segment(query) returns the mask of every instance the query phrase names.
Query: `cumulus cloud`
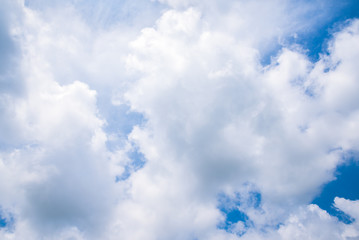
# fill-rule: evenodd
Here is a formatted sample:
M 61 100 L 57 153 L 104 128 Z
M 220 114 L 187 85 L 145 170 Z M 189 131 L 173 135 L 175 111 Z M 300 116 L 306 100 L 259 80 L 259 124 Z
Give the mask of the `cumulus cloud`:
M 145 29 L 142 34 L 132 45 L 138 55 L 131 55 L 128 64 L 144 74 L 126 96 L 135 110 L 143 112 L 148 119 L 148 125 L 131 133 L 149 161 L 147 169 L 151 168 L 153 164 L 164 166 L 163 159 L 171 166 L 180 164 L 186 168 L 185 173 L 180 179 L 190 176 L 195 176 L 188 184 L 196 188 L 203 201 L 210 199 L 221 190 L 238 191 L 242 185 L 249 181 L 259 187 L 263 195 L 264 222 L 259 224 L 267 224 L 272 221 L 277 222 L 294 206 L 308 203 L 318 191 L 322 184 L 332 179 L 334 169 L 341 161 L 341 155 L 344 151 L 357 149 L 355 133 L 357 107 L 351 106 L 349 116 L 341 111 L 358 101 L 353 99 L 349 89 L 342 89 L 349 100 L 341 105 L 340 88 L 336 87 L 336 94 L 328 93 L 334 84 L 343 87 L 342 68 L 350 77 L 346 78 L 348 85 L 356 83 L 357 73 L 351 55 L 354 59 L 358 48 L 356 43 L 357 21 L 335 36 L 328 55 L 323 55 L 321 60 L 312 64 L 301 49 L 283 49 L 268 67 L 263 68 L 259 63 L 257 51 L 249 44 L 235 39 L 230 35 L 207 29 L 195 8 L 181 12 L 171 10 L 162 16 L 155 28 Z M 350 54 L 337 58 L 345 48 L 352 49 Z M 176 22 L 170 27 L 164 25 L 172 21 Z M 149 176 L 157 176 L 156 172 L 151 172 Z M 350 89 L 358 89 L 353 84 Z M 184 23 L 191 20 L 192 24 Z M 186 30 L 180 26 L 187 26 Z
M 348 20 L 328 41 L 328 49 L 313 63 L 304 48 L 289 41 L 298 34 L 305 35 L 318 28 L 335 15 L 323 1 L 308 2 L 278 1 L 231 1 L 221 4 L 217 1 L 141 1 L 137 3 L 124 2 L 44 1 L 6 2 L 0 12 L 9 13 L 1 15 L 0 40 L 4 53 L 0 58 L 1 64 L 0 117 L 1 125 L 0 148 L 0 216 L 7 224 L 0 229 L 2 239 L 290 239 L 355 239 L 359 237 L 357 222 L 345 224 L 310 202 L 319 193 L 322 185 L 334 179 L 335 168 L 344 161 L 343 154 L 349 151 L 358 151 L 358 98 L 359 20 Z M 354 219 L 358 219 L 358 202 L 336 197 L 334 206 Z M 270 63 L 263 65 L 263 57 L 271 55 Z M 323 3 L 325 7 L 322 14 L 314 14 Z M 236 220 L 228 220 L 230 211 Z M 231 227 L 220 227 L 229 222 Z

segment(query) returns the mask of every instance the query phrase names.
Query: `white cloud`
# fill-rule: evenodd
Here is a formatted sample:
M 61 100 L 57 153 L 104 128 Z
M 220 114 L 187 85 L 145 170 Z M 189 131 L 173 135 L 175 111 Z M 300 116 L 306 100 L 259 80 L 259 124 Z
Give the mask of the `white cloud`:
M 21 94 L 9 90 L 1 91 L 1 128 L 6 134 L 0 137 L 3 147 L 0 154 L 0 210 L 14 216 L 14 229 L 2 228 L 0 234 L 5 239 L 238 239 L 238 236 L 217 227 L 226 218 L 218 207 L 218 193 L 233 196 L 236 192 L 242 194 L 240 210 L 248 216 L 253 225 L 248 229 L 238 222 L 237 231 L 244 232 L 243 239 L 348 239 L 358 237 L 357 223 L 343 224 L 315 205 L 308 205 L 323 184 L 333 179 L 333 173 L 345 151 L 358 149 L 358 71 L 356 65 L 359 54 L 359 23 L 356 19 L 332 37 L 328 55 L 322 55 L 317 63 L 311 62 L 299 46 L 282 48 L 267 67 L 261 64 L 261 57 L 279 46 L 278 42 L 294 33 L 308 32 L 312 21 L 327 18 L 326 14 L 303 21 L 322 2 L 318 1 L 313 5 L 301 2 L 302 10 L 288 10 L 296 4 L 289 1 L 262 1 L 258 2 L 232 1 L 221 6 L 215 0 L 204 4 L 194 1 L 159 1 L 175 8 L 168 9 L 154 2 L 148 3 L 150 10 L 140 8 L 145 20 L 129 17 L 123 22 L 106 4 L 83 5 L 82 1 L 68 1 L 63 6 L 59 1 L 41 7 L 42 1 L 29 1 L 27 7 L 17 4 L 22 21 L 10 25 L 8 16 L 1 20 L 5 27 L 0 26 L 0 35 L 19 50 L 8 54 L 19 59 L 19 85 L 24 89 Z M 123 105 L 143 115 L 147 122 L 133 128 L 127 139 L 123 129 L 106 133 L 106 127 Z M 354 218 L 358 218 L 356 202 L 337 198 L 334 205 Z M 136 149 L 146 157 L 144 168 L 127 170 L 132 163 L 127 154 Z M 248 194 L 252 191 L 261 192 L 261 206 L 252 207 Z M 115 183 L 115 179 L 126 171 L 132 172 L 128 179 Z M 118 145 L 111 149 L 105 145 L 111 142 Z M 93 23 L 87 16 L 92 13 L 95 17 Z M 109 6 L 118 7 L 113 1 L 108 1 Z M 127 1 L 122 6 L 132 7 Z
M 53 235 L 59 235 L 55 239 L 81 238 L 78 236 L 94 239 L 102 234 L 111 218 L 111 209 L 115 204 L 115 186 L 113 177 L 109 173 L 108 153 L 105 145 L 107 137 L 102 128 L 105 121 L 98 115 L 96 91 L 90 89 L 88 85 L 79 81 L 68 84 L 61 84 L 56 81 L 56 71 L 52 70 L 57 66 L 45 58 L 54 48 L 46 49 L 49 44 L 53 44 L 53 35 L 47 34 L 51 30 L 51 25 L 43 23 L 36 13 L 24 8 L 24 23 L 20 26 L 27 30 L 21 33 L 21 48 L 23 52 L 21 63 L 22 71 L 20 76 L 26 87 L 24 95 L 3 94 L 2 98 L 6 99 L 7 103 L 4 107 L 10 119 L 9 135 L 15 135 L 15 140 L 9 143 L 5 150 L 0 154 L 1 170 L 1 196 L 0 203 L 3 210 L 9 212 L 14 216 L 14 229 L 9 232 L 2 230 L 5 239 L 24 239 L 24 235 L 28 239 L 54 239 Z M 67 52 L 78 51 L 76 38 L 72 38 L 75 48 L 68 44 L 61 45 L 61 38 L 56 46 Z
M 103 121 L 96 116 L 95 94 L 84 83 L 76 82 L 67 86 L 60 86 L 51 80 L 43 80 L 41 89 L 29 90 L 27 97 L 15 105 L 15 116 L 19 118 L 19 127 L 24 136 L 23 143 L 26 147 L 21 147 L 1 156 L 2 170 L 2 193 L 1 204 L 4 209 L 14 210 L 15 220 L 30 225 L 30 229 L 38 231 L 34 233 L 34 239 L 43 236 L 50 236 L 62 228 L 76 226 L 81 230 L 95 236 L 104 228 L 111 215 L 111 206 L 114 206 L 114 180 L 109 174 L 107 158 L 107 152 L 105 146 L 106 136 L 101 129 Z
M 137 62 L 129 61 L 128 65 L 143 72 L 143 76 L 126 95 L 135 111 L 143 112 L 148 119 L 148 124 L 142 129 L 132 133 L 148 160 L 147 171 L 156 164 L 160 168 L 179 164 L 185 167 L 186 176 L 196 176 L 188 183 L 184 181 L 182 185 L 189 184 L 197 189 L 197 195 L 212 198 L 220 191 L 228 188 L 235 192 L 246 181 L 252 182 L 259 187 L 263 195 L 263 208 L 268 216 L 261 216 L 269 222 L 271 217 L 279 221 L 294 206 L 308 203 L 318 192 L 320 186 L 333 178 L 332 173 L 341 160 L 342 151 L 332 151 L 340 147 L 344 150 L 356 149 L 357 138 L 352 130 L 357 128 L 355 99 L 350 98 L 350 103 L 344 102 L 345 107 L 350 107 L 350 117 L 338 113 L 334 105 L 328 102 L 327 98 L 337 98 L 328 92 L 334 83 L 342 87 L 342 67 L 354 85 L 357 74 L 354 65 L 354 60 L 340 57 L 341 64 L 328 72 L 322 71 L 318 73 L 318 68 L 328 59 L 334 62 L 344 46 L 351 49 L 354 57 L 358 48 L 356 42 L 357 22 L 336 36 L 330 54 L 314 65 L 300 51 L 284 49 L 272 65 L 262 70 L 258 60 L 257 53 L 252 47 L 234 39 L 229 35 L 206 29 L 206 24 L 197 17 L 193 17 L 193 26 L 198 26 L 195 32 L 185 32 L 178 28 L 174 35 L 175 28 L 163 27 L 162 21 L 168 22 L 168 16 L 174 16 L 174 26 L 181 26 L 182 19 L 190 20 L 192 16 L 198 16 L 197 10 L 189 9 L 182 13 L 171 10 L 158 21 L 156 28 L 146 29 L 132 45 L 138 55 L 132 55 L 130 59 L 137 58 Z M 147 174 L 149 178 L 158 175 L 155 168 Z M 336 88 L 338 94 L 348 94 L 345 89 Z M 312 91 L 318 91 L 317 95 L 311 96 L 307 87 Z M 212 69 L 221 65 L 223 70 Z M 174 175 L 171 170 L 169 181 Z M 343 41 L 343 34 L 349 38 Z M 134 187 L 139 183 L 133 181 Z M 315 84 L 323 84 L 320 88 Z M 355 85 L 350 89 L 358 89 Z M 353 32 L 348 36 L 347 31 Z M 214 75 L 213 71 L 221 74 Z
M 334 200 L 335 206 L 344 212 L 348 214 L 354 218 L 357 219 L 359 218 L 359 201 L 352 201 L 341 198 L 336 197 Z

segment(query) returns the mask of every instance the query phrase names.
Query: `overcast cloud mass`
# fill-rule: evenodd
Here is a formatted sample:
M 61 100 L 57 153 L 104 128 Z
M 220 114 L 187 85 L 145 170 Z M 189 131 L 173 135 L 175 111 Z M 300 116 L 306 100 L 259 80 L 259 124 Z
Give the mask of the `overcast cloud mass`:
M 339 216 L 313 203 L 328 183 L 336 180 L 338 166 L 359 165 L 359 18 L 358 1 L 352 0 L 256 0 L 201 1 L 197 0 L 0 0 L 0 239 L 9 240 L 212 240 L 289 240 L 359 240 L 359 198 L 348 198 L 338 195 L 333 199 L 324 199 Z M 353 178 L 350 186 L 358 186 L 357 178 Z M 357 191 L 341 185 L 349 192 Z

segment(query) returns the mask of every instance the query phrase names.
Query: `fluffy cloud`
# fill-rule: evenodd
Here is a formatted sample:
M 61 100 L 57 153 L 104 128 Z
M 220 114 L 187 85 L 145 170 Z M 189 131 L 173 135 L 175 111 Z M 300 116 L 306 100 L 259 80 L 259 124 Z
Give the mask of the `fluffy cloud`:
M 191 178 L 191 181 L 178 184 L 189 185 L 203 201 L 208 201 L 221 191 L 240 191 L 240 187 L 247 182 L 251 182 L 258 186 L 263 196 L 263 206 L 264 214 L 260 218 L 267 220 L 258 224 L 278 223 L 290 208 L 310 202 L 322 184 L 332 179 L 335 168 L 341 161 L 341 154 L 348 150 L 356 150 L 357 110 L 355 96 L 350 90 L 356 89 L 358 73 L 355 66 L 358 48 L 357 44 L 358 24 L 357 20 L 335 36 L 327 55 L 315 64 L 311 63 L 300 49 L 283 49 L 268 67 L 263 68 L 259 63 L 257 51 L 241 39 L 237 40 L 230 35 L 208 29 L 205 22 L 201 20 L 199 11 L 192 9 L 181 12 L 172 10 L 165 13 L 157 23 L 157 27 L 143 30 L 142 35 L 131 44 L 136 53 L 129 58 L 129 66 L 143 73 L 142 77 L 126 95 L 133 109 L 144 113 L 149 122 L 141 129 L 136 129 L 131 135 L 137 142 L 148 160 L 147 170 L 153 168 L 148 177 L 157 176 L 157 169 L 169 165 L 169 179 L 177 178 L 173 172 L 172 167 L 178 164 L 185 168 L 184 173 L 179 179 Z M 345 53 L 345 49 L 351 49 L 350 53 Z M 138 175 L 147 173 L 141 170 Z M 166 25 L 173 22 L 172 27 Z M 178 195 L 181 189 L 177 189 Z
M 57 1 L 42 5 L 43 1 L 13 2 L 6 1 L 5 8 L 12 9 L 8 15 L 2 15 L 0 30 L 2 47 L 6 50 L 0 60 L 6 63 L 0 70 L 2 88 L 0 94 L 1 103 L 0 170 L 0 214 L 8 223 L 0 232 L 3 239 L 239 239 L 354 239 L 358 237 L 358 223 L 344 224 L 315 205 L 308 205 L 319 192 L 322 185 L 333 179 L 336 167 L 344 161 L 342 156 L 348 151 L 358 151 L 358 91 L 359 20 L 350 20 L 330 40 L 327 54 L 322 54 L 316 62 L 310 61 L 304 49 L 288 42 L 297 34 L 307 34 L 324 22 L 332 12 L 325 10 L 323 14 L 309 17 L 323 2 L 262 1 L 255 3 L 244 1 L 231 1 L 222 5 L 213 0 L 205 4 L 197 1 L 164 1 L 143 3 L 151 10 L 124 1 L 120 6 L 109 0 L 106 4 L 68 1 L 64 5 Z M 359 216 L 357 202 L 336 197 L 335 206 L 356 220 Z M 233 224 L 229 230 L 219 226 L 228 220 L 220 204 L 226 204 L 226 209 L 241 212 L 246 219 Z M 263 56 L 272 54 L 271 64 L 262 65 Z M 232 200 L 222 203 L 220 195 Z M 20 16 L 18 21 L 11 21 L 13 15 Z M 121 14 L 114 14 L 115 9 L 122 9 Z M 143 154 L 145 163 L 140 158 Z
M 13 138 L 3 136 L 2 143 L 4 149 L 0 154 L 1 170 L 1 188 L 2 196 L 0 200 L 2 211 L 8 214 L 7 222 L 11 229 L 2 229 L 3 238 L 30 239 L 35 239 L 64 234 L 63 240 L 69 234 L 81 235 L 95 237 L 102 232 L 111 216 L 111 206 L 115 204 L 114 191 L 114 181 L 109 172 L 108 153 L 105 146 L 106 136 L 102 129 L 104 121 L 98 114 L 96 99 L 96 91 L 90 89 L 88 85 L 82 82 L 76 81 L 70 84 L 59 84 L 53 75 L 52 66 L 46 61 L 33 43 L 33 39 L 42 40 L 46 47 L 47 38 L 36 38 L 31 31 L 31 26 L 38 24 L 36 16 L 31 10 L 23 9 L 24 19 L 17 27 L 28 27 L 29 32 L 15 33 L 21 43 L 23 54 L 20 64 L 22 68 L 19 76 L 24 83 L 24 93 L 20 95 L 7 91 L 1 95 L 4 112 L 1 117 L 8 125 L 3 126 Z M 71 233 L 60 233 L 67 227 Z M 41 32 L 47 29 L 37 29 Z M 7 74 L 3 77 L 8 79 Z

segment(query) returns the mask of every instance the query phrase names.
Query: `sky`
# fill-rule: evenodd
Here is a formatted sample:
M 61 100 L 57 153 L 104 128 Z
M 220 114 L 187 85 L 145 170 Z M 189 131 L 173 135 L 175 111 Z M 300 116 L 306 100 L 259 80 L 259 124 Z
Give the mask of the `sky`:
M 0 239 L 9 240 L 144 240 L 283 240 L 292 239 L 359 240 L 359 67 L 359 2 L 355 0 L 230 0 L 226 1 L 210 0 L 0 0 Z

